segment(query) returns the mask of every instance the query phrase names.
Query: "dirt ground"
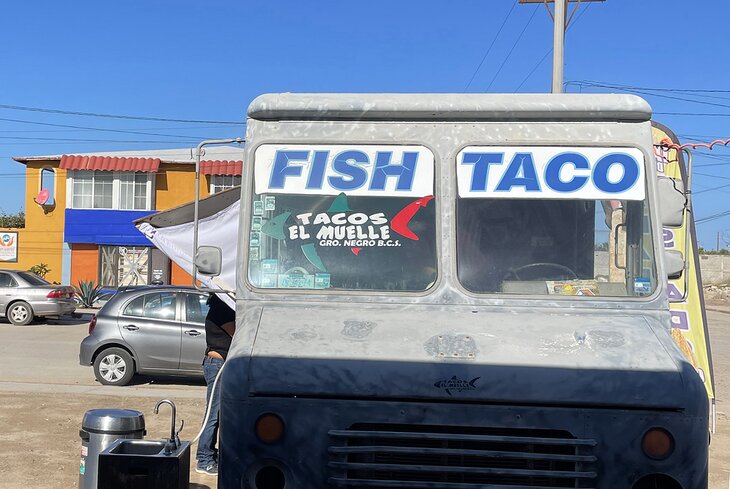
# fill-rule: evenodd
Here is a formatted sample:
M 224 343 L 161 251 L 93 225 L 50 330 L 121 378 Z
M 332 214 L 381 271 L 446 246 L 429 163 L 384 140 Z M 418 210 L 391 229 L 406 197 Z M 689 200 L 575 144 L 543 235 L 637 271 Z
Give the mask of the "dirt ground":
M 82 414 L 89 409 L 108 407 L 135 409 L 144 412 L 148 433 L 147 438 L 164 438 L 169 432 L 169 409 L 163 408 L 165 412 L 158 415 L 151 414 L 155 399 L 115 397 L 82 397 L 65 394 L 4 393 L 0 394 L 0 425 L 3 429 L 0 433 L 0 489 L 68 489 L 78 487 L 80 452 L 81 443 L 78 435 Z M 710 470 L 711 474 L 710 489 L 724 489 L 728 487 L 728 477 L 730 473 L 730 421 L 726 413 L 719 413 L 717 431 L 711 446 Z M 189 439 L 196 435 L 202 419 L 203 401 L 188 399 L 176 400 L 178 419 L 185 419 L 185 428 L 180 438 Z M 216 487 L 216 478 L 195 473 L 192 469 L 190 489 L 212 489 Z
M 83 413 L 90 409 L 103 408 L 120 408 L 135 409 L 144 413 L 149 440 L 169 437 L 170 411 L 168 407 L 161 407 L 159 416 L 152 413 L 156 399 L 152 398 L 105 396 L 81 396 L 69 394 L 12 393 L 0 392 L 0 468 L 0 489 L 67 489 L 78 487 L 81 443 L 79 433 Z M 184 399 L 175 399 L 178 420 L 185 419 L 185 426 L 180 438 L 188 440 L 195 436 L 199 429 L 204 409 L 204 400 Z M 216 478 L 191 471 L 191 489 L 210 489 L 216 487 Z M 191 465 L 194 464 L 194 453 L 191 453 Z

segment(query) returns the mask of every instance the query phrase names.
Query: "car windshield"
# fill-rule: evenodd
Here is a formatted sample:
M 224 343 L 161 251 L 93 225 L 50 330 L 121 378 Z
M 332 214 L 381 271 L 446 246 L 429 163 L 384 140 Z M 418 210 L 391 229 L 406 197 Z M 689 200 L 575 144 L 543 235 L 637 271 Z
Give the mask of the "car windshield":
M 18 272 L 19 276 L 30 285 L 36 286 L 49 285 L 50 283 L 44 279 L 32 273 L 26 272 Z

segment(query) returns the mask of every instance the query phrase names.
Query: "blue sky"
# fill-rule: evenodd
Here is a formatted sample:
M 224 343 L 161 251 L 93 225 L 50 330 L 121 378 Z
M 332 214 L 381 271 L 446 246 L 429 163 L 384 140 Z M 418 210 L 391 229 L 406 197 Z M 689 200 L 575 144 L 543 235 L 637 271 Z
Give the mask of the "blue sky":
M 552 22 L 543 4 L 513 6 L 516 0 L 412 1 L 318 1 L 126 0 L 122 2 L 29 0 L 4 3 L 0 52 L 0 210 L 13 213 L 24 206 L 23 167 L 9 156 L 188 147 L 205 138 L 241 136 L 246 107 L 257 94 L 282 91 L 305 92 L 545 92 L 550 90 Z M 695 4 L 673 0 L 609 0 L 581 5 L 567 34 L 565 81 L 596 81 L 604 87 L 569 84 L 567 91 L 618 92 L 617 86 L 702 90 L 730 89 L 730 73 L 724 51 L 730 40 L 730 2 L 702 2 Z M 655 115 L 685 141 L 730 138 L 730 92 L 664 92 L 642 91 L 656 112 L 725 115 Z M 695 216 L 701 219 L 730 209 L 730 149 L 719 148 L 706 155 L 695 156 Z M 730 216 L 698 224 L 700 245 L 714 249 L 720 232 L 720 247 L 730 245 Z M 106 118 L 12 109 L 6 106 L 118 115 L 227 122 L 212 124 Z

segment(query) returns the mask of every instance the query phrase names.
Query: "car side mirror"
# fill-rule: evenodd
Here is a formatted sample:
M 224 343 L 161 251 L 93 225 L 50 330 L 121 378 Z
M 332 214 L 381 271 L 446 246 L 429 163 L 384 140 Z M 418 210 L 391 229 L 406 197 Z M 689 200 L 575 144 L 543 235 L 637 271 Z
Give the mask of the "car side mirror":
M 200 246 L 195 254 L 194 263 L 198 273 L 204 276 L 213 277 L 220 275 L 222 267 L 222 252 L 220 248 L 212 246 Z
M 685 261 L 683 256 L 680 251 L 672 250 L 664 250 L 665 258 L 665 266 L 668 278 L 671 279 L 675 279 L 680 277 L 685 268 Z
M 668 227 L 678 227 L 682 225 L 684 221 L 684 214 L 687 204 L 687 197 L 684 190 L 684 185 L 681 180 L 665 177 L 658 177 L 658 188 L 659 206 L 662 225 Z

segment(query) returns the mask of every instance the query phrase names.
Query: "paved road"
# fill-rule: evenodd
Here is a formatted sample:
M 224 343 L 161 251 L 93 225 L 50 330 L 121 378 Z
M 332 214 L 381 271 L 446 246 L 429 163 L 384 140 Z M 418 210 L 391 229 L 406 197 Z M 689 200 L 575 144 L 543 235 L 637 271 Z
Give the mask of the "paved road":
M 139 396 L 159 398 L 171 393 L 176 397 L 205 398 L 204 380 L 200 379 L 186 379 L 170 377 L 135 377 L 134 385 L 123 388 L 112 386 L 104 386 L 95 381 L 92 368 L 79 365 L 78 358 L 80 341 L 88 334 L 88 316 L 77 320 L 49 321 L 50 324 L 34 324 L 22 327 L 14 326 L 6 322 L 0 322 L 0 391 L 31 392 L 62 392 L 84 394 L 113 395 L 129 397 Z

